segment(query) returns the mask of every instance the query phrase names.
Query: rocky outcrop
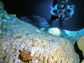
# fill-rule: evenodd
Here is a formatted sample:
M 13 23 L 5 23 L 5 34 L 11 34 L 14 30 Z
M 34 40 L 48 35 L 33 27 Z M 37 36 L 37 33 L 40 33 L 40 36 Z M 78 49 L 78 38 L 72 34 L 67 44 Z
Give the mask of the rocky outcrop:
M 84 63 L 84 59 L 83 61 L 80 63 Z
M 76 31 L 71 31 L 62 29 L 56 28 L 42 28 L 39 30 L 44 31 L 50 34 L 61 37 L 65 38 L 71 41 L 72 44 L 74 45 L 79 38 L 84 35 L 84 29 L 83 29 Z
M 51 35 L 46 35 L 46 38 L 44 33 L 44 36 L 42 33 L 41 35 L 39 34 L 34 33 L 36 34 L 31 33 L 33 34 L 29 34 L 24 37 L 22 34 L 22 37 L 18 38 L 10 38 L 4 37 L 4 38 L 0 40 L 1 44 L 0 45 L 1 45 L 0 52 L 1 50 L 0 55 L 1 55 L 0 58 L 0 62 L 3 63 L 20 63 L 24 62 L 24 63 L 28 62 L 33 63 L 57 63 L 55 62 L 60 63 L 70 63 L 68 62 L 73 63 L 79 63 L 79 59 L 76 53 L 75 53 L 73 45 L 67 40 L 59 37 L 49 36 Z
M 84 35 L 81 37 L 80 38 L 77 42 L 77 44 L 79 48 L 82 52 L 82 53 L 84 57 Z

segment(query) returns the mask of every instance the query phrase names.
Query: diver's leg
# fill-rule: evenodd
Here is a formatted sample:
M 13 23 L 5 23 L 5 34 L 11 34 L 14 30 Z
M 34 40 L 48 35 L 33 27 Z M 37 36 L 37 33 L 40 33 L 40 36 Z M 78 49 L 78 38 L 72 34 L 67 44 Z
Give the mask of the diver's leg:
M 51 20 L 55 20 L 59 17 L 56 16 L 53 16 L 52 14 L 51 19 Z
M 55 20 L 59 17 L 55 16 L 52 15 L 50 19 L 51 20 L 48 20 L 49 25 L 51 26 L 54 20 Z
M 60 18 L 59 21 L 59 25 L 61 29 L 64 29 L 63 23 L 63 19 Z

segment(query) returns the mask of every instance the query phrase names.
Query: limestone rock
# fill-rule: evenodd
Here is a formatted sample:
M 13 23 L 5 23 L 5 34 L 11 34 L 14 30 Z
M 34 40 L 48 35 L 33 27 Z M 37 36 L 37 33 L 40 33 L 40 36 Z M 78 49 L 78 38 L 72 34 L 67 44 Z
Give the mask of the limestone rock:
M 35 33 L 31 33 L 25 36 L 23 34 L 22 38 L 9 38 L 5 37 L 2 39 L 0 39 L 1 44 L 2 42 L 1 46 L 3 43 L 3 45 L 2 49 L 1 47 L 2 51 L 0 51 L 4 53 L 3 56 L 0 57 L 1 60 L 2 58 L 4 62 L 1 63 L 20 63 L 24 62 L 39 63 L 57 63 L 55 62 L 60 63 L 79 63 L 79 59 L 76 53 L 75 53 L 73 45 L 67 40 L 60 37 L 57 37 L 49 35 L 46 34 L 46 37 L 45 34 L 40 34 L 37 33 L 33 34 Z M 18 58 L 20 56 L 21 52 L 18 51 L 20 50 L 24 51 L 25 50 L 31 52 L 29 53 L 24 53 L 23 51 L 22 56 L 23 56 L 22 59 Z M 26 58 L 30 58 L 32 60 L 30 60 Z M 29 56 L 25 55 L 28 54 L 29 54 Z
M 24 16 L 20 17 L 20 19 L 30 23 L 31 24 L 39 28 L 49 28 L 50 26 L 45 18 L 39 16 L 33 15 L 29 17 Z M 30 20 L 29 21 L 29 19 L 30 19 Z
M 80 63 L 84 63 L 84 59 L 83 61 Z
M 48 33 L 53 35 L 65 38 L 71 41 L 72 44 L 75 44 L 78 39 L 83 35 L 84 35 L 84 29 L 83 29 L 76 31 L 71 31 L 62 29 L 56 28 L 41 28 L 40 30 Z
M 77 42 L 79 48 L 82 52 L 82 53 L 84 57 L 84 34 Z
M 63 38 L 51 35 L 48 34 L 43 32 L 39 33 L 37 31 L 38 28 L 35 27 L 27 23 L 20 20 L 15 17 L 13 17 L 9 16 L 16 21 L 14 21 L 16 23 L 10 23 L 8 26 L 12 25 L 11 26 L 10 28 L 9 26 L 9 30 L 13 29 L 12 30 L 12 36 L 8 36 L 11 34 L 11 31 L 5 34 L 7 35 L 2 38 L 0 38 L 0 45 L 2 46 L 0 50 L 1 50 L 1 51 L 0 55 L 3 55 L 1 56 L 0 57 L 0 63 L 29 63 L 27 62 L 32 63 L 57 63 L 55 62 L 60 63 L 79 63 L 79 58 L 75 51 L 74 52 L 74 48 L 70 41 L 67 40 Z M 11 19 L 7 20 L 6 18 L 7 21 L 5 22 L 9 22 L 12 21 Z M 23 52 L 20 52 L 20 50 L 23 51 Z M 25 50 L 26 52 L 25 54 L 24 52 Z M 21 59 L 20 57 L 21 54 Z
M 2 24 L 3 28 L 2 26 L 0 30 L 3 30 L 4 34 L 3 32 L 3 37 L 0 37 L 0 63 L 79 63 L 79 58 L 75 51 L 73 46 L 69 40 L 67 40 L 64 38 L 51 35 L 48 34 L 43 32 L 37 32 L 37 30 L 40 30 L 34 26 L 31 25 L 31 24 L 24 22 L 20 20 L 14 15 L 7 14 L 5 10 L 1 10 L 0 12 L 3 12 L 0 15 L 0 22 L 4 24 L 3 26 Z

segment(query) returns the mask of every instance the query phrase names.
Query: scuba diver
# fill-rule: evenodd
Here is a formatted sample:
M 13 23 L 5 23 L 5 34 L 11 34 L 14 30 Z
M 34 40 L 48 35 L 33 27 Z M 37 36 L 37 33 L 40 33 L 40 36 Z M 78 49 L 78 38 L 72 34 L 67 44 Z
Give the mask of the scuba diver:
M 50 20 L 48 22 L 50 25 L 51 26 L 54 20 L 59 19 L 59 24 L 62 29 L 63 27 L 63 21 L 66 19 L 71 18 L 74 13 L 75 6 L 70 4 L 69 4 L 68 0 L 54 0 L 53 2 L 53 6 L 51 8 L 50 14 L 52 15 Z

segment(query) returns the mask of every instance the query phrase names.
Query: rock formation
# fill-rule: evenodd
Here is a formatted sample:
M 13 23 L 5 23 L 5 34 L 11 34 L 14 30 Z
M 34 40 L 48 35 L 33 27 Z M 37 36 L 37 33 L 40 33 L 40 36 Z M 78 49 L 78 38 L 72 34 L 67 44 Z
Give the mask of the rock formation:
M 7 13 L 3 8 L 1 11 L 0 9 L 0 33 L 1 31 L 0 38 L 0 63 L 79 63 L 79 58 L 75 51 L 73 46 L 71 42 L 68 40 L 64 38 L 51 35 L 49 35 L 48 33 L 40 32 L 42 31 L 38 32 L 36 31 L 39 30 L 39 29 L 34 26 L 33 26 L 30 24 L 20 20 L 14 15 L 11 14 L 11 15 Z M 1 0 L 0 3 L 2 3 Z M 1 6 L 0 8 L 2 8 Z

